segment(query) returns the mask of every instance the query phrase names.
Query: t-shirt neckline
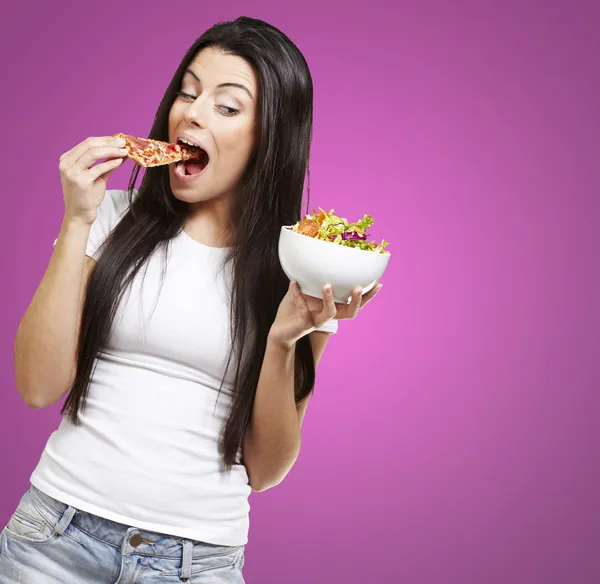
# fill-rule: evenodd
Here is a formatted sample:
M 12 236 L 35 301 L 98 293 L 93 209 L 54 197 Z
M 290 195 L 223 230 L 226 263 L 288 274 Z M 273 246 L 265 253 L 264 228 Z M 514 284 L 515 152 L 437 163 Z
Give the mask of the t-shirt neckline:
M 225 253 L 234 248 L 230 247 L 222 247 L 210 246 L 206 244 L 200 242 L 191 237 L 186 231 L 182 228 L 180 232 L 184 239 L 188 241 L 199 248 L 203 248 L 203 249 L 212 251 L 216 253 Z

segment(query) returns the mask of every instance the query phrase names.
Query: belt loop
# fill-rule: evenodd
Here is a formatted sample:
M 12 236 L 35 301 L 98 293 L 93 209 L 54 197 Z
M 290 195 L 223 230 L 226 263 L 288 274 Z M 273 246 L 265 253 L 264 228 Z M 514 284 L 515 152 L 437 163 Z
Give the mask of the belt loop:
M 73 518 L 77 511 L 74 507 L 69 506 L 66 510 L 61 518 L 54 528 L 55 533 L 58 535 L 62 535 L 71 522 Z
M 182 556 L 182 564 L 180 578 L 183 582 L 189 580 L 191 576 L 192 562 L 193 542 L 188 540 L 184 540 L 182 544 L 183 549 Z

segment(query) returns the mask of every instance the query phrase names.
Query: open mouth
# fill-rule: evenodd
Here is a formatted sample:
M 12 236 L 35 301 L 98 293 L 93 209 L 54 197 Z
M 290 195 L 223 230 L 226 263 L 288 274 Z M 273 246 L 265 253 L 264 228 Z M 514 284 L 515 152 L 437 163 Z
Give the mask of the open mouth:
M 177 162 L 175 166 L 175 169 L 178 175 L 183 176 L 188 176 L 199 175 L 205 169 L 209 162 L 209 157 L 208 153 L 199 147 L 191 146 L 180 140 L 176 142 L 195 153 L 195 157 L 189 160 Z

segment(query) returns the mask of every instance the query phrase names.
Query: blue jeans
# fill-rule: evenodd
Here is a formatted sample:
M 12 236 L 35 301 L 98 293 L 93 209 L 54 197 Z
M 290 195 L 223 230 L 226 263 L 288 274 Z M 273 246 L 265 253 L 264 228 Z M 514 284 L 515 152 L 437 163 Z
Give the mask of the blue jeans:
M 183 582 L 190 584 L 244 584 L 241 569 L 244 562 L 244 546 L 224 546 L 198 542 L 137 529 L 89 514 L 55 500 L 32 486 L 24 495 L 11 519 L 0 535 L 0 583 L 6 584 L 173 584 Z

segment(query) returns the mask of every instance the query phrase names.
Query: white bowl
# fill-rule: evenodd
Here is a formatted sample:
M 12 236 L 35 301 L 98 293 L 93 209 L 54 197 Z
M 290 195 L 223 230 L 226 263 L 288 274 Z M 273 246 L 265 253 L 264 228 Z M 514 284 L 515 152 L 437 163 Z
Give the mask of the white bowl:
M 283 226 L 281 229 L 278 250 L 281 265 L 288 278 L 298 282 L 303 293 L 318 298 L 322 298 L 322 288 L 327 284 L 331 285 L 335 302 L 348 303 L 354 288 L 361 287 L 363 295 L 371 290 L 382 276 L 387 266 L 390 255 L 348 247 L 293 232 L 290 228 Z

